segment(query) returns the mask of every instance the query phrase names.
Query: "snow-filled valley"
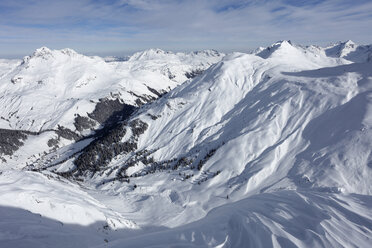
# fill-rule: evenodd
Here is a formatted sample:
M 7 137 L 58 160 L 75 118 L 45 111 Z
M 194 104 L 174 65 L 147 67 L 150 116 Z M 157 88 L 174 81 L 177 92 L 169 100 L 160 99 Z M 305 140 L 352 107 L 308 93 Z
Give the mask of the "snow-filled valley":
M 259 48 L 249 53 L 224 54 L 211 50 L 189 53 L 175 53 L 154 49 L 138 53 L 124 59 L 83 56 L 70 49 L 54 50 L 42 47 L 20 61 L 0 59 L 0 247 L 369 247 L 372 242 L 372 160 L 372 45 L 356 45 L 351 41 L 336 43 L 327 47 L 293 45 L 290 41 L 280 41 L 266 48 Z

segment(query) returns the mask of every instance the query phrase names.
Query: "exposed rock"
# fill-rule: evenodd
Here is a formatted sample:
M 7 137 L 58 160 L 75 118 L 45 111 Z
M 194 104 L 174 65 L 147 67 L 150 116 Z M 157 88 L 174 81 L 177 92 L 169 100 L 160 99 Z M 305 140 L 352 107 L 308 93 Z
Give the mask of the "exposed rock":
M 163 90 L 160 92 L 148 86 L 147 85 L 148 90 L 159 97 L 159 98 L 163 96 L 165 93 L 166 95 L 166 91 Z
M 192 70 L 191 72 L 186 72 L 185 75 L 188 79 L 191 79 L 197 76 L 202 74 L 204 71 L 205 70 L 198 69 L 194 69 L 196 70 Z

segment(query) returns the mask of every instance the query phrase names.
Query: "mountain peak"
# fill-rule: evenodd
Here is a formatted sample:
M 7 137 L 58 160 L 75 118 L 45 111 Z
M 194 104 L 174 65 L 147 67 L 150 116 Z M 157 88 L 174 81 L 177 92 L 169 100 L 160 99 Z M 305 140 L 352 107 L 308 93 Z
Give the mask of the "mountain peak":
M 343 43 L 346 45 L 356 45 L 356 43 L 351 40 L 347 40 L 347 41 Z
M 222 54 L 216 50 L 212 49 L 205 49 L 207 50 L 195 51 L 191 53 L 196 55 L 200 54 L 203 54 L 207 56 L 219 56 Z
M 347 41 L 340 43 L 340 49 L 344 49 L 342 50 L 349 49 L 355 49 L 357 46 L 357 44 L 350 40 L 347 40 Z M 346 52 L 348 52 L 347 50 Z
M 282 41 L 278 41 L 271 45 L 271 47 L 276 46 L 288 46 L 288 45 L 292 46 L 292 42 L 289 40 L 280 40 Z
M 60 50 L 52 50 L 47 47 L 43 46 L 35 50 L 31 57 L 41 57 L 45 59 L 49 57 L 53 57 L 54 55 L 61 54 L 69 56 L 77 55 L 78 53 L 74 50 L 69 48 L 65 48 Z
M 266 59 L 267 58 L 269 57 L 277 51 L 280 50 L 286 50 L 294 48 L 291 41 L 289 40 L 283 40 L 275 43 L 265 49 L 258 49 L 256 55 Z
M 168 52 L 158 48 L 152 48 L 150 49 L 138 52 L 132 55 L 129 60 L 146 60 L 158 58 L 160 56 L 166 55 L 169 54 L 173 54 L 172 52 Z
M 52 50 L 47 47 L 43 46 L 35 50 L 32 55 L 26 56 L 23 59 L 22 64 L 28 63 L 32 58 L 41 58 L 46 59 L 53 56 L 52 54 Z
M 72 56 L 70 55 L 74 55 L 78 54 L 75 50 L 68 48 L 66 48 L 59 51 L 64 54 L 68 55 Z
M 338 42 L 326 48 L 326 52 L 327 56 L 333 57 L 337 57 L 341 58 L 345 57 L 349 54 L 357 49 L 358 45 L 352 41 L 350 40 L 348 40 L 344 42 Z
M 150 48 L 152 49 L 148 49 L 141 52 L 141 53 L 146 54 L 168 54 L 172 52 L 167 52 L 161 49 L 157 48 Z
M 333 48 L 337 47 L 341 48 L 348 47 L 352 47 L 357 46 L 357 44 L 351 40 L 346 40 L 348 41 L 339 41 L 331 44 L 326 48 Z
M 66 58 L 75 57 L 80 54 L 78 53 L 74 50 L 69 48 L 65 48 L 60 50 L 54 50 L 50 49 L 47 47 L 43 46 L 35 50 L 32 55 L 26 56 L 23 59 L 23 60 L 22 64 L 29 63 L 34 60 L 41 60 L 39 59 L 46 60 L 55 59 Z
M 32 56 L 37 57 L 41 57 L 42 55 L 42 57 L 50 55 L 52 55 L 52 50 L 47 47 L 44 46 L 35 50 Z

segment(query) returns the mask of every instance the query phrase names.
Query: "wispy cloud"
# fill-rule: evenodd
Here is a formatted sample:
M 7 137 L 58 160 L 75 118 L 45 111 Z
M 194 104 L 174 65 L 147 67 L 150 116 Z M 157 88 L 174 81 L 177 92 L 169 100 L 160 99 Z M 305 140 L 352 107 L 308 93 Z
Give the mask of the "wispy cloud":
M 210 48 L 228 51 L 235 50 L 245 50 L 261 45 L 267 45 L 279 39 L 291 39 L 299 43 L 318 43 L 322 44 L 333 41 L 351 39 L 361 43 L 372 43 L 372 34 L 369 30 L 372 25 L 372 2 L 368 0 L 317 0 L 313 1 L 301 0 L 283 0 L 279 1 L 269 0 L 108 0 L 16 0 L 1 0 L 0 5 L 0 56 L 21 53 L 25 54 L 40 46 L 45 45 L 55 48 L 70 47 L 84 53 L 103 53 L 126 52 L 154 47 L 175 50 L 192 50 Z

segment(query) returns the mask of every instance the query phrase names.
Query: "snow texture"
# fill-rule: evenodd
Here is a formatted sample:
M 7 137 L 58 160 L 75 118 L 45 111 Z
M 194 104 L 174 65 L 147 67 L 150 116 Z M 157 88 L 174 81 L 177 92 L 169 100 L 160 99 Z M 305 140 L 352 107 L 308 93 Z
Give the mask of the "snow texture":
M 257 49 L 251 53 L 235 53 L 224 56 L 214 51 L 180 54 L 154 49 L 135 54 L 128 59 L 85 57 L 68 49 L 57 51 L 41 48 L 17 66 L 12 62 L 1 61 L 0 100 L 5 107 L 0 109 L 9 121 L 0 122 L 3 128 L 22 130 L 47 130 L 37 135 L 29 136 L 12 156 L 6 156 L 0 174 L 0 243 L 8 247 L 276 247 L 369 247 L 372 242 L 372 188 L 370 181 L 372 174 L 372 79 L 371 46 L 357 45 L 351 41 L 337 43 L 325 48 L 314 46 L 302 47 L 287 41 L 280 41 L 267 48 Z M 39 151 L 49 151 L 45 144 L 57 134 L 48 130 L 61 125 L 74 131 L 74 113 L 83 116 L 93 112 L 95 105 L 89 103 L 108 96 L 118 93 L 123 104 L 135 105 L 136 96 L 151 95 L 158 99 L 139 107 L 127 120 L 101 136 L 88 138 L 75 142 L 61 138 L 59 146 L 45 155 Z M 89 166 L 79 168 L 76 162 L 95 144 L 107 144 L 107 150 L 131 143 L 130 150 L 112 154 L 93 171 Z M 55 105 L 41 101 L 34 101 L 36 94 L 44 97 L 56 95 Z M 26 171 L 25 163 L 33 163 L 38 158 L 38 163 L 33 164 L 35 171 Z M 149 87 L 157 91 L 173 89 L 168 93 L 159 97 Z M 17 109 L 18 122 L 8 116 Z M 22 112 L 32 105 L 36 112 Z M 29 121 L 34 118 L 39 120 L 31 125 Z M 92 160 L 101 161 L 100 155 Z M 108 143 L 110 135 L 115 137 Z

